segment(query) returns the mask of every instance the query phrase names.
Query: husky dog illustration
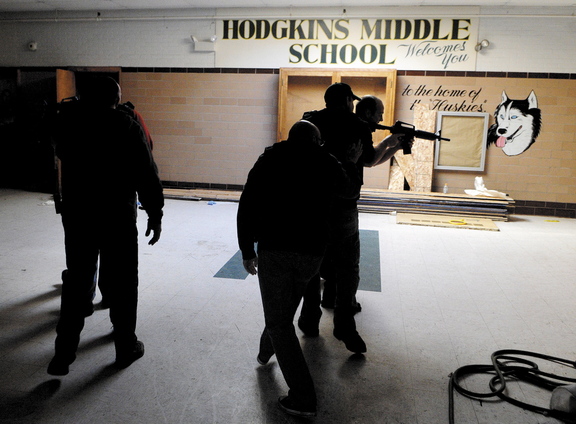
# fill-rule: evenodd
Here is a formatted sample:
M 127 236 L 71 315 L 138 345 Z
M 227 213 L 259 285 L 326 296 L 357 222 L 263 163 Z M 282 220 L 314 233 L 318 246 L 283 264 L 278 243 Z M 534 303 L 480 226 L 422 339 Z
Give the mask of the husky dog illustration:
M 529 148 L 536 140 L 540 132 L 541 126 L 541 112 L 538 108 L 536 95 L 533 90 L 525 100 L 515 100 L 509 98 L 504 90 L 502 96 L 502 101 L 497 107 L 494 114 L 495 118 L 495 123 L 488 129 L 487 145 L 496 144 L 496 146 L 501 148 L 506 155 L 511 156 L 519 155 Z

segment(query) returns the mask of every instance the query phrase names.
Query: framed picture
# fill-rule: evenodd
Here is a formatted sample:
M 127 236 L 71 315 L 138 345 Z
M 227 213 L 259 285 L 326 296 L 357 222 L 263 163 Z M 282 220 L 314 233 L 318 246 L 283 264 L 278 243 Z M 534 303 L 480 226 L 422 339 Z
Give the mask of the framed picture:
M 445 170 L 474 171 L 483 171 L 485 166 L 486 147 L 489 113 L 463 112 L 437 112 L 437 130 L 441 132 L 441 137 L 450 139 L 450 141 L 441 140 L 436 142 L 434 165 L 434 169 Z

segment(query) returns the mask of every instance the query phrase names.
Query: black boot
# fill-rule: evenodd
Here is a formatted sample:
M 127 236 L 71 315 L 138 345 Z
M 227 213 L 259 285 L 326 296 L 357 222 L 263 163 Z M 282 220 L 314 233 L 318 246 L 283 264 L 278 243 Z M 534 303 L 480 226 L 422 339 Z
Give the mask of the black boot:
M 334 326 L 333 335 L 339 340 L 343 341 L 347 349 L 355 353 L 365 353 L 367 350 L 366 344 L 356 330 L 356 326 L 354 318 L 354 310 L 351 308 L 336 308 L 334 312 Z

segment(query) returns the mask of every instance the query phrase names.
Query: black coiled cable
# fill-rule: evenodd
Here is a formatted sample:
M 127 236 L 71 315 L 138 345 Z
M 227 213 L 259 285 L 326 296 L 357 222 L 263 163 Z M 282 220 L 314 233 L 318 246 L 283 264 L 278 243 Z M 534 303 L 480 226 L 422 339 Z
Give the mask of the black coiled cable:
M 527 410 L 560 420 L 571 424 L 576 423 L 576 419 L 573 414 L 541 407 L 523 402 L 506 395 L 506 381 L 512 379 L 523 381 L 544 389 L 551 391 L 555 388 L 570 383 L 576 383 L 576 378 L 569 378 L 542 371 L 535 362 L 522 357 L 531 357 L 559 364 L 567 367 L 576 368 L 576 362 L 562 358 L 522 350 L 506 349 L 494 352 L 491 357 L 492 365 L 467 365 L 459 368 L 451 374 L 449 384 L 449 423 L 454 424 L 454 391 L 474 400 L 482 400 L 497 397 L 509 403 Z M 474 392 L 463 388 L 460 384 L 463 378 L 473 374 L 490 374 L 495 376 L 489 381 L 490 392 Z

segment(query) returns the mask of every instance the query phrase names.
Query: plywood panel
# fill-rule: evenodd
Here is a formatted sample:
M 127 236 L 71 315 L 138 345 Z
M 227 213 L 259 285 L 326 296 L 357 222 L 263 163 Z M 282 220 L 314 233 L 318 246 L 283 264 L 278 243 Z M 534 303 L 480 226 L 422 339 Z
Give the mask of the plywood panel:
M 301 119 L 304 112 L 312 110 L 319 110 L 325 107 L 323 96 L 326 89 L 332 82 L 331 76 L 304 76 L 297 75 L 288 77 L 288 84 L 289 88 L 286 94 L 286 101 L 284 113 L 286 122 L 280 133 L 281 141 L 287 138 L 289 130 L 294 123 Z
M 448 228 L 471 229 L 478 230 L 499 231 L 499 229 L 492 220 L 483 218 L 474 218 L 465 216 L 459 217 L 439 215 L 433 215 L 411 214 L 401 213 L 397 215 L 396 220 L 397 224 L 413 225 L 430 226 Z

